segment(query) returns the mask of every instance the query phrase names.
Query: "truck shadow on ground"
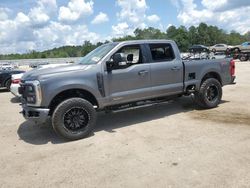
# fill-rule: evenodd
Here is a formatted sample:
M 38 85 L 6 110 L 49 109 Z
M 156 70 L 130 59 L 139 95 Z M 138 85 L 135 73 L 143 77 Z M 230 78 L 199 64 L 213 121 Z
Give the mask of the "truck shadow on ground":
M 13 98 L 12 97 L 10 101 L 12 102 L 10 103 L 21 103 L 21 101 L 20 97 L 14 97 Z
M 110 133 L 115 133 L 118 128 L 129 126 L 133 126 L 134 124 L 141 123 L 163 118 L 169 116 L 180 113 L 193 111 L 198 109 L 203 110 L 194 104 L 190 97 L 183 97 L 172 101 L 165 103 L 153 106 L 120 112 L 118 113 L 111 113 L 107 114 L 103 113 L 98 113 L 97 124 L 93 134 L 88 137 L 93 136 L 95 132 L 102 131 L 106 131 Z M 49 142 L 53 144 L 58 144 L 68 142 L 57 135 L 50 124 L 38 126 L 31 122 L 25 121 L 19 127 L 17 131 L 18 135 L 19 135 L 20 139 L 28 143 L 36 145 L 41 145 L 49 143 Z M 229 102 L 227 101 L 222 101 L 222 103 Z

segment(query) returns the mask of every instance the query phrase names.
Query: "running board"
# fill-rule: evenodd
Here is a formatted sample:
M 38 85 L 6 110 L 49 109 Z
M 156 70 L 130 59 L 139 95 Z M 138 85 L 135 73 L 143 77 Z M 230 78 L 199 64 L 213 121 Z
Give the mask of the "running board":
M 125 111 L 138 109 L 141 108 L 154 106 L 162 104 L 166 104 L 170 102 L 173 98 L 171 99 L 166 99 L 154 101 L 141 101 L 133 103 L 126 104 L 119 106 L 115 106 L 107 108 L 106 108 L 105 112 L 108 113 L 117 113 Z

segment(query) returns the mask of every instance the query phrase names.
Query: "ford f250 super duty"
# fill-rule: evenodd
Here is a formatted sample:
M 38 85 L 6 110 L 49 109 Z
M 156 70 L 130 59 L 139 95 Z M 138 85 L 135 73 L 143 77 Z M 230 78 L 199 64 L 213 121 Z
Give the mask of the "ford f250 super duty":
M 184 95 L 192 95 L 195 102 L 200 106 L 204 108 L 214 108 L 220 103 L 222 95 L 222 86 L 233 83 L 235 78 L 235 66 L 234 61 L 230 59 L 216 60 L 208 60 L 182 61 L 178 48 L 175 42 L 170 40 L 140 40 L 134 41 L 117 42 L 105 44 L 97 48 L 85 56 L 77 63 L 70 65 L 61 67 L 33 70 L 24 74 L 21 81 L 21 86 L 18 91 L 22 96 L 23 115 L 26 119 L 31 120 L 37 123 L 44 123 L 48 120 L 50 120 L 55 131 L 60 135 L 70 140 L 80 139 L 87 136 L 94 128 L 96 121 L 96 111 L 120 111 L 145 105 L 158 103 Z

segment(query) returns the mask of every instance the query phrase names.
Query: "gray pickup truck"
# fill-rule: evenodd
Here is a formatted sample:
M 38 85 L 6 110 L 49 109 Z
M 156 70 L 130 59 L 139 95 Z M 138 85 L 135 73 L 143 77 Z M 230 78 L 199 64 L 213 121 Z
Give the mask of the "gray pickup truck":
M 222 95 L 222 86 L 233 83 L 235 78 L 235 65 L 232 59 L 183 61 L 177 46 L 175 42 L 170 40 L 141 40 L 135 41 L 116 42 L 105 44 L 97 48 L 85 56 L 77 63 L 70 65 L 61 67 L 33 70 L 25 73 L 21 81 L 21 86 L 18 90 L 22 97 L 23 116 L 27 119 L 40 124 L 50 120 L 55 131 L 60 135 L 70 140 L 80 139 L 86 137 L 94 128 L 96 121 L 96 112 L 101 111 L 120 111 L 161 102 L 185 95 L 192 95 L 195 102 L 200 106 L 204 108 L 214 108 L 220 103 Z

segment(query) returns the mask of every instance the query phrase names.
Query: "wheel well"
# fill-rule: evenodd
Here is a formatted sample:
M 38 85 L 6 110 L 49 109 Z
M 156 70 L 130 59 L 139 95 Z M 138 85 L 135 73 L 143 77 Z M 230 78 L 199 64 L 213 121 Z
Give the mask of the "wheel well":
M 50 115 L 52 115 L 56 107 L 63 101 L 70 98 L 74 97 L 78 97 L 83 98 L 88 101 L 94 106 L 98 106 L 98 103 L 94 95 L 89 92 L 85 90 L 79 89 L 71 89 L 63 91 L 55 96 L 52 100 L 49 106 L 50 111 L 49 114 Z
M 214 78 L 218 80 L 222 86 L 222 81 L 220 75 L 218 73 L 214 72 L 210 72 L 206 74 L 205 74 L 203 78 L 202 79 L 201 83 L 203 83 L 206 79 L 210 78 Z
M 237 48 L 234 48 L 235 51 L 236 49 L 239 53 L 241 51 L 239 47 L 235 47 Z
M 12 78 L 7 78 L 4 82 L 4 86 L 6 86 L 7 82 L 12 80 L 10 79 Z

